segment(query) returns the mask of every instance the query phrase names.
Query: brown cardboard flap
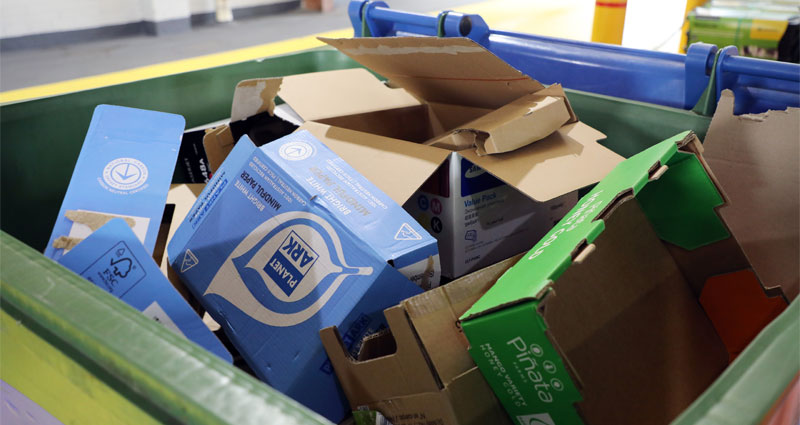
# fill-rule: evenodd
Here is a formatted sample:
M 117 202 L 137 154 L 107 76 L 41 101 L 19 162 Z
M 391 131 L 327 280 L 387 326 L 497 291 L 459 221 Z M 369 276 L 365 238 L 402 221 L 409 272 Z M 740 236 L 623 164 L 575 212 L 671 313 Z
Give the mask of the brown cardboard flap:
M 597 140 L 605 138 L 603 134 L 580 121 L 564 126 L 546 138 L 509 153 L 481 156 L 471 149 L 458 152 L 464 157 L 537 201 L 542 202 L 581 188 L 599 181 L 621 161 L 622 157 L 597 143 Z
M 308 121 L 395 108 L 401 108 L 420 105 L 419 101 L 403 89 L 393 89 L 386 86 L 370 72 L 362 68 L 302 74 L 284 77 L 278 94 L 299 116 Z
M 429 101 L 495 109 L 524 95 L 543 89 L 542 85 L 511 66 L 473 41 L 465 38 L 410 37 L 392 37 L 388 38 L 318 39 L 336 48 L 363 65 L 388 78 L 393 85 L 404 88 L 418 97 Z
M 401 206 L 425 182 L 448 157 L 450 151 L 434 147 L 417 144 L 312 122 L 305 122 L 298 130 L 307 130 L 311 133 Z
M 800 109 L 796 108 L 760 114 L 733 116 L 734 95 L 726 89 L 722 95 L 708 131 L 704 145 L 704 156 L 731 203 L 720 209 L 720 214 L 725 220 L 766 287 L 781 286 L 789 301 L 796 297 L 800 288 L 800 197 L 798 193 L 800 146 Z
M 605 222 L 606 228 L 594 242 L 597 249 L 580 264 L 572 264 L 554 284 L 543 304 L 543 313 L 550 337 L 556 341 L 582 384 L 583 401 L 577 405 L 588 424 L 627 424 L 668 423 L 708 387 L 728 363 L 725 347 L 676 264 L 655 233 L 637 202 L 630 200 L 621 204 Z
M 206 130 L 203 140 L 203 144 L 210 170 L 213 172 L 217 170 L 227 156 L 233 149 L 235 142 L 229 125 L 223 125 L 215 128 Z
M 378 400 L 385 400 L 404 395 L 441 390 L 429 367 L 425 356 L 415 336 L 405 311 L 400 305 L 384 310 L 389 327 L 396 342 L 397 349 L 395 353 L 372 359 L 357 361 L 347 352 L 335 327 L 324 328 L 320 332 L 320 337 L 340 382 L 350 403 L 353 408 Z
M 252 79 L 239 82 L 235 88 L 231 111 L 231 121 L 235 122 L 263 112 L 268 112 L 272 116 L 275 106 L 274 99 L 280 88 L 281 84 L 281 78 L 270 78 L 268 79 Z
M 509 152 L 539 140 L 549 135 L 571 119 L 563 98 L 530 94 L 508 104 L 465 125 L 464 129 L 474 129 L 485 134 L 486 138 L 478 137 L 476 143 L 477 152 L 482 155 Z
M 408 299 L 402 303 L 426 351 L 433 366 L 445 386 L 459 375 L 476 366 L 467 350 L 469 344 L 457 324 L 458 318 L 493 285 L 500 276 L 518 261 L 521 255 L 517 255 L 453 281 L 448 284 Z

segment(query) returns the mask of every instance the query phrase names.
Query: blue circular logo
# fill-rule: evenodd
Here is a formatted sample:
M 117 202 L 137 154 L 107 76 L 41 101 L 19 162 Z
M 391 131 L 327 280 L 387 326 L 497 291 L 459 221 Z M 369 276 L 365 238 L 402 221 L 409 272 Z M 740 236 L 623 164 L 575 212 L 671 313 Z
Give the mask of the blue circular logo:
M 118 190 L 127 191 L 136 189 L 142 186 L 146 181 L 148 177 L 148 170 L 145 164 L 138 160 L 133 158 L 118 158 L 111 161 L 104 167 L 102 177 L 106 184 Z
M 418 206 L 422 211 L 426 211 L 429 207 L 429 203 L 428 198 L 424 195 L 420 195 L 418 198 Z

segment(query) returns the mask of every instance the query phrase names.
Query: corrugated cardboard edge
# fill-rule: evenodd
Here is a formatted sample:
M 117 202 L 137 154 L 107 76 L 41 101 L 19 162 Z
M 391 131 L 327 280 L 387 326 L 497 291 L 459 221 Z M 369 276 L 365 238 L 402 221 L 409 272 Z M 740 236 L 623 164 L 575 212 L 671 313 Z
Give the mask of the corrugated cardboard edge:
M 535 295 L 520 298 L 467 314 L 462 315 L 459 319 L 459 323 L 485 316 L 512 306 L 534 301 L 540 301 L 544 303 L 555 281 L 559 277 L 549 276 L 541 288 Z M 613 199 L 591 218 L 592 222 L 608 218 L 620 205 L 633 199 L 633 188 L 619 191 Z M 583 250 L 594 250 L 593 246 L 584 238 L 570 251 L 569 265 L 583 255 Z M 655 180 L 667 170 L 664 165 L 658 161 L 650 167 L 646 183 Z M 699 141 L 693 132 L 687 132 L 686 136 L 676 142 L 679 149 L 688 145 L 699 146 Z M 579 200 L 579 204 L 584 201 L 585 197 Z M 567 268 L 562 268 L 561 273 Z
M 782 111 L 772 110 L 765 113 L 735 116 L 733 112 L 734 96 L 730 90 L 724 90 L 708 131 L 705 142 L 706 159 L 712 167 L 717 169 L 722 189 L 727 191 L 726 197 L 734 196 L 729 206 L 719 210 L 735 237 L 740 241 L 745 254 L 768 291 L 780 287 L 788 300 L 794 299 L 800 291 L 800 248 L 800 203 L 798 195 L 798 161 L 800 141 L 800 108 L 788 108 Z M 756 167 L 763 171 L 750 174 L 740 171 L 748 167 Z
M 244 80 L 238 83 L 235 89 L 231 109 L 231 122 L 239 121 L 264 112 L 274 115 L 275 105 L 275 99 L 282 83 L 282 78 L 263 78 Z M 210 170 L 215 172 L 233 148 L 235 142 L 228 123 L 214 128 L 207 129 L 203 139 L 203 144 Z
M 625 159 L 597 142 L 605 138 L 604 134 L 582 122 L 578 121 L 563 126 L 553 133 L 537 142 L 503 154 L 479 156 L 474 150 L 467 149 L 459 152 L 461 156 L 538 202 L 544 202 L 600 181 L 621 162 Z
M 393 86 L 402 87 L 417 97 L 430 101 L 495 109 L 528 93 L 533 93 L 543 89 L 542 84 L 516 69 L 477 43 L 467 38 L 404 37 L 385 37 L 381 38 L 345 38 L 339 39 L 317 38 L 321 41 L 337 49 L 356 61 L 389 79 Z
M 211 172 L 215 172 L 219 167 L 234 147 L 235 143 L 230 127 L 226 124 L 215 128 L 206 130 L 203 140 L 203 145 Z

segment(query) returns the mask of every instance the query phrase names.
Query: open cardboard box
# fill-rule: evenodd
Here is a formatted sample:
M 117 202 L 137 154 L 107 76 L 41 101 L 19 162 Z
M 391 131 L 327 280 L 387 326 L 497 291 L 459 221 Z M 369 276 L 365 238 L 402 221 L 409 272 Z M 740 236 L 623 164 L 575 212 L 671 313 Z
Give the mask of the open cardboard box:
M 321 330 L 320 335 L 333 367 L 353 410 L 369 409 L 379 412 L 394 425 L 415 425 L 421 423 L 454 425 L 510 424 L 507 415 L 468 353 L 466 339 L 457 324 L 457 318 L 484 293 L 505 271 L 520 259 L 516 256 L 472 273 L 443 286 L 413 297 L 384 311 L 389 328 L 383 332 L 364 339 L 357 359 L 351 356 L 337 328 L 331 327 Z
M 516 424 L 557 424 L 637 424 L 670 422 L 715 380 L 741 348 L 788 305 L 780 290 L 762 288 L 738 243 L 716 210 L 727 202 L 700 154 L 703 148 L 692 133 L 684 133 L 656 145 L 623 162 L 581 200 L 575 208 L 460 318 L 470 345 L 470 353 Z M 734 290 L 744 296 L 724 304 L 714 295 Z
M 469 39 L 411 37 L 323 40 L 389 79 L 387 86 L 364 69 L 355 69 L 244 81 L 236 87 L 233 110 L 237 119 L 273 112 L 277 95 L 305 122 L 300 128 L 308 130 L 412 214 L 439 242 L 443 276 L 454 278 L 521 252 L 542 236 L 577 200 L 577 190 L 598 181 L 623 158 L 597 143 L 604 135 L 577 120 L 560 86 L 543 87 Z M 217 136 L 228 131 L 223 126 L 206 136 L 207 153 L 216 149 L 223 155 L 232 145 L 229 138 Z

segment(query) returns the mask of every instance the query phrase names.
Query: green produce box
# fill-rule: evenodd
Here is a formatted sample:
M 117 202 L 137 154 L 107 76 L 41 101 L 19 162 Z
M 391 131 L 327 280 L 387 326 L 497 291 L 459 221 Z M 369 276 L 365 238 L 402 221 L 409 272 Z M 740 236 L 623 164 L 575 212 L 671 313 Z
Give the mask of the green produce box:
M 618 424 L 669 423 L 707 389 L 754 334 L 744 335 L 742 330 L 754 323 L 766 324 L 788 305 L 783 293 L 763 290 L 743 252 L 716 209 L 726 203 L 703 159 L 699 140 L 687 131 L 645 150 L 617 166 L 593 190 L 461 317 L 461 324 L 470 345 L 469 352 L 513 420 L 520 424 Z M 763 309 L 764 313 L 734 324 L 729 321 Z M 711 300 L 718 285 L 722 285 L 725 296 Z M 748 294 L 739 299 L 728 295 L 740 290 Z M 796 367 L 784 376 L 789 381 L 797 371 Z M 709 306 L 721 303 L 722 307 L 716 311 Z
M 188 128 L 228 118 L 234 87 L 240 80 L 357 67 L 356 63 L 340 53 L 325 49 L 264 59 L 0 106 L 0 333 L 0 373 L 4 399 L 18 393 L 31 406 L 39 406 L 60 423 L 86 423 L 305 424 L 326 422 L 262 383 L 158 325 L 110 295 L 41 255 L 50 233 L 96 104 L 111 104 L 183 114 Z M 568 90 L 569 101 L 582 121 L 608 135 L 605 145 L 627 157 L 680 131 L 691 129 L 703 138 L 711 118 L 676 109 Z M 755 409 L 769 405 L 786 386 L 782 380 L 744 374 L 728 379 L 694 411 L 701 415 L 734 387 L 762 381 Z M 762 345 L 750 348 L 745 369 L 755 368 L 762 360 L 762 353 L 797 349 L 779 337 L 794 330 L 774 324 L 772 337 L 761 336 Z M 173 183 L 187 182 L 187 177 L 176 171 Z M 17 404 L 19 414 L 36 413 Z
M 692 10 L 688 16 L 689 26 L 686 49 L 691 43 L 701 42 L 723 46 L 733 45 L 737 47 L 740 55 L 745 56 L 789 62 L 800 63 L 800 8 L 779 5 L 757 8 L 753 7 L 720 5 L 712 4 Z

